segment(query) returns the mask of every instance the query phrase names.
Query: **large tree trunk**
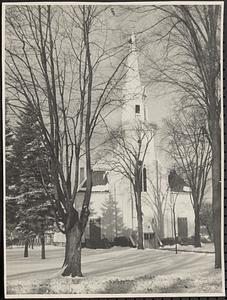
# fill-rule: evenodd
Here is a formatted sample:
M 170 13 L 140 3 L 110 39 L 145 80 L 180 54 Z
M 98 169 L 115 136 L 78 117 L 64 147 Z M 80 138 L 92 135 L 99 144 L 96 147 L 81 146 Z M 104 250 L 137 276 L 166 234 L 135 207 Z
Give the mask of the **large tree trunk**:
M 137 249 L 144 249 L 143 238 L 143 218 L 142 214 L 141 199 L 141 195 L 139 192 L 137 196 L 138 201 L 137 210 L 137 214 L 138 230 L 138 244 Z
M 44 234 L 45 233 L 41 234 L 40 238 L 41 244 L 41 259 L 45 259 L 45 238 Z
M 28 252 L 29 240 L 27 239 L 25 239 L 24 252 L 24 257 L 28 257 Z
M 209 237 L 211 241 L 212 243 L 213 241 L 213 235 L 212 228 L 211 230 L 209 226 L 205 226 L 208 233 Z
M 160 210 L 159 219 L 159 238 L 163 238 L 164 236 L 164 215 Z
M 213 235 L 215 251 L 215 268 L 221 268 L 221 142 L 220 127 L 218 122 L 216 120 L 216 124 L 212 124 L 212 138 L 211 136 L 212 142 L 212 197 L 213 217 Z
M 173 213 L 173 227 L 174 231 L 175 247 L 175 252 L 177 255 L 178 251 L 177 246 L 178 240 L 177 236 L 176 223 L 176 216 L 175 209 L 175 205 L 174 203 L 172 211 Z
M 78 223 L 76 223 L 66 234 L 65 258 L 63 266 L 64 266 L 64 270 L 62 274 L 64 276 L 70 276 L 74 277 L 76 276 L 81 277 L 83 276 L 81 270 L 81 240 L 82 234 L 79 228 Z
M 201 247 L 200 234 L 200 221 L 199 210 L 197 209 L 193 212 L 195 212 L 195 230 L 194 245 L 196 247 Z
M 139 212 L 137 213 L 138 229 L 138 244 L 137 249 L 144 249 L 143 240 L 143 225 L 142 216 L 141 212 Z

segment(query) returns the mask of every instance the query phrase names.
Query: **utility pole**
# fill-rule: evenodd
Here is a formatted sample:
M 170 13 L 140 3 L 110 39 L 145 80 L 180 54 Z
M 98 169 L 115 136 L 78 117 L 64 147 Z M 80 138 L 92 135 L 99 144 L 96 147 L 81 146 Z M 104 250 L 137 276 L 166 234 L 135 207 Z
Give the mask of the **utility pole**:
M 115 218 L 115 235 L 117 238 L 118 234 L 118 223 L 117 225 L 118 219 L 117 211 L 116 192 L 116 186 L 114 183 L 114 204 Z
M 157 228 L 159 235 L 162 235 L 161 228 L 162 224 L 161 226 L 161 218 L 160 213 L 162 213 L 162 210 L 159 209 L 160 201 L 160 195 L 159 178 L 159 170 L 158 161 L 157 158 L 155 162 L 156 168 L 156 193 L 158 208 L 158 213 L 157 224 Z
M 129 183 L 130 194 L 131 208 L 131 219 L 132 223 L 131 227 L 132 231 L 133 234 L 134 226 L 133 222 L 134 220 L 133 216 L 134 212 L 133 205 L 132 188 L 132 184 L 130 180 Z M 130 170 L 131 168 L 131 161 L 130 163 Z
M 174 234 L 175 246 L 175 251 L 176 255 L 178 253 L 177 242 L 177 236 L 176 221 L 176 212 L 175 210 L 176 206 L 176 202 L 178 194 L 177 192 L 174 200 L 174 193 L 172 190 L 170 193 L 171 200 L 171 204 L 173 217 L 173 230 Z
M 177 238 L 176 221 L 176 212 L 175 210 L 176 202 L 179 192 L 179 185 L 175 168 L 171 170 L 168 177 L 168 181 L 170 189 L 170 204 L 171 210 L 173 214 L 173 227 L 175 242 L 175 251 L 177 255 Z M 174 194 L 176 195 L 174 200 Z

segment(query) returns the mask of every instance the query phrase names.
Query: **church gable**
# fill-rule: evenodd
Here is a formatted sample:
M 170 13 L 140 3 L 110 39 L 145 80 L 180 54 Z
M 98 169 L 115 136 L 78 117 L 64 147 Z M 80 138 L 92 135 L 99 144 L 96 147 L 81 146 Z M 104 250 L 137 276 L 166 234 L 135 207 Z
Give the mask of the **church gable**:
M 92 178 L 93 185 L 92 188 L 92 192 L 108 192 L 109 190 L 109 185 L 106 171 L 103 171 L 99 170 L 97 171 L 93 171 Z M 82 183 L 80 190 L 80 191 L 84 191 L 86 190 L 86 186 L 87 180 L 85 179 Z

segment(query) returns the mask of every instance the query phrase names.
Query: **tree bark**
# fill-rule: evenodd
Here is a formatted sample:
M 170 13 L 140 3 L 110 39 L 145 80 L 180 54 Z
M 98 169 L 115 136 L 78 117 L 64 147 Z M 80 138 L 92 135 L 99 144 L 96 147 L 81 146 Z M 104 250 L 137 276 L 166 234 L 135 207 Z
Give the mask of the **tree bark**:
M 199 210 L 197 209 L 194 211 L 195 215 L 195 230 L 194 245 L 196 247 L 201 247 L 200 234 L 200 221 Z
M 40 237 L 41 245 L 41 259 L 45 259 L 45 237 L 43 232 Z
M 137 214 L 138 226 L 138 244 L 137 249 L 144 249 L 143 240 L 143 226 L 142 215 L 139 211 Z
M 143 238 L 143 218 L 142 214 L 141 199 L 141 194 L 139 191 L 137 194 L 138 203 L 137 208 L 137 214 L 138 230 L 138 244 L 137 249 L 144 249 Z
M 164 236 L 164 216 L 163 212 L 160 211 L 159 220 L 159 238 L 163 238 Z
M 211 242 L 213 242 L 213 236 L 212 231 L 209 226 L 206 226 L 206 229 L 210 238 Z
M 79 228 L 78 223 L 76 223 L 66 234 L 66 239 L 65 256 L 64 265 L 63 263 L 64 270 L 62 274 L 64 276 L 70 276 L 74 277 L 76 276 L 81 277 L 83 276 L 81 270 L 81 240 L 82 234 L 80 229 Z
M 175 246 L 175 251 L 176 255 L 178 252 L 177 245 L 178 239 L 177 239 L 176 224 L 176 218 L 175 207 L 175 203 L 172 210 L 173 212 L 173 222 L 174 232 Z
M 215 268 L 221 268 L 221 211 L 221 141 L 219 121 L 216 121 L 211 125 L 212 129 L 212 137 L 211 135 L 212 141 L 212 199 L 213 219 L 213 235 L 215 251 Z
M 25 240 L 24 251 L 24 257 L 28 257 L 28 252 L 29 240 L 27 239 Z

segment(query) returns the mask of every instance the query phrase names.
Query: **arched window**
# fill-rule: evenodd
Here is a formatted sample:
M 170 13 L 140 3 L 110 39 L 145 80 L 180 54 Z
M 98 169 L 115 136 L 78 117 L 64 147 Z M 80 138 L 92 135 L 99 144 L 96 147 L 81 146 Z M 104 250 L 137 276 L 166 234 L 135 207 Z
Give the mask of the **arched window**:
M 135 112 L 136 114 L 140 114 L 140 105 L 135 105 Z
M 143 170 L 143 191 L 146 192 L 147 192 L 147 180 L 146 167 L 144 167 Z
M 85 178 L 85 172 L 83 171 L 85 171 L 84 168 L 85 167 L 80 167 L 80 183 L 82 183 L 82 182 Z

